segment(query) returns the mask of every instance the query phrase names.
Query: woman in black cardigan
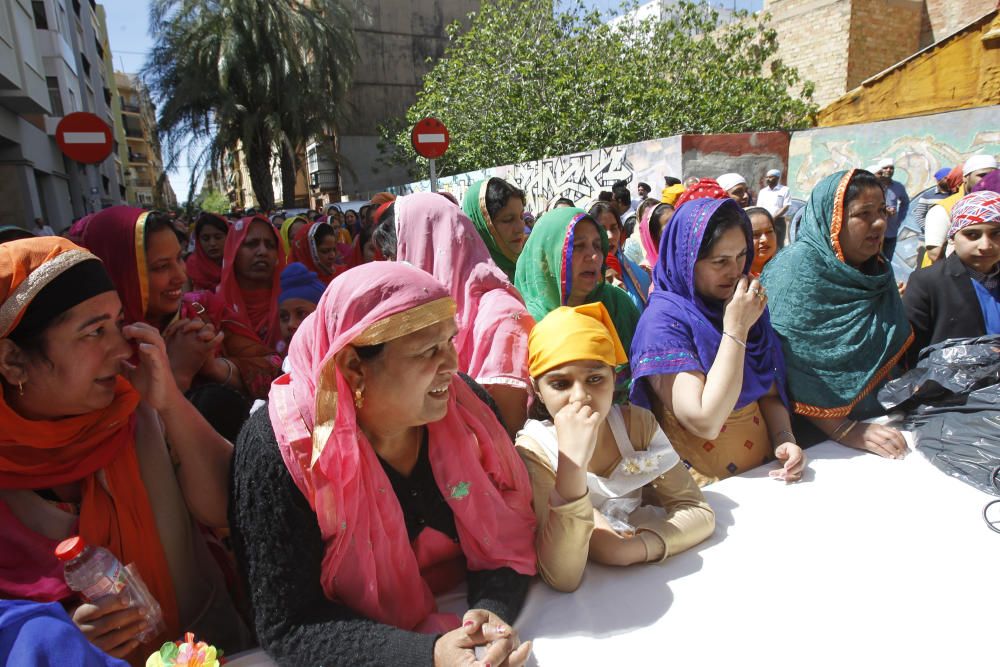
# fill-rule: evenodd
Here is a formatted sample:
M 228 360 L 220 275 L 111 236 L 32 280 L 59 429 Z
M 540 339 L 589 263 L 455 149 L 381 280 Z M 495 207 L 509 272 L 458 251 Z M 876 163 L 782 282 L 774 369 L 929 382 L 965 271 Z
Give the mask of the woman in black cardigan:
M 534 528 L 530 479 L 505 430 L 476 389 L 457 377 L 455 305 L 447 290 L 429 274 L 404 264 L 383 262 L 356 267 L 336 278 L 294 337 L 289 350 L 290 372 L 273 383 L 267 410 L 259 410 L 243 428 L 234 456 L 230 521 L 234 547 L 248 583 L 258 635 L 264 648 L 282 665 L 466 665 L 475 661 L 474 647 L 485 649 L 481 662 L 520 667 L 528 657 L 530 642 L 520 645 L 513 626 L 535 569 Z M 435 608 L 435 597 L 465 582 L 469 610 L 462 618 Z

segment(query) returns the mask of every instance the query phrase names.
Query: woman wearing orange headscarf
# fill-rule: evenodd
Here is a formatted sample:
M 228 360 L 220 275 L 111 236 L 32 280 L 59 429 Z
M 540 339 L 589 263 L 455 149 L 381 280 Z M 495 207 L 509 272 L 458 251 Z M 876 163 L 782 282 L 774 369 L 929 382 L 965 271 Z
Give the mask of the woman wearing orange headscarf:
M 111 654 L 138 662 L 161 643 L 189 629 L 232 652 L 248 645 L 249 636 L 225 591 L 223 581 L 193 521 L 216 527 L 226 526 L 227 482 L 232 449 L 184 398 L 172 379 L 163 341 L 152 326 L 141 322 L 121 327 L 121 302 L 100 260 L 63 238 L 45 237 L 0 245 L 0 577 L 0 597 L 63 602 L 73 608 L 73 620 L 96 646 Z M 53 553 L 58 542 L 77 533 L 88 543 L 109 549 L 123 563 L 133 563 L 163 610 L 167 630 L 143 647 L 133 638 L 142 629 L 139 612 L 110 598 L 80 605 L 63 580 L 62 566 Z M 138 349 L 137 368 L 126 362 Z

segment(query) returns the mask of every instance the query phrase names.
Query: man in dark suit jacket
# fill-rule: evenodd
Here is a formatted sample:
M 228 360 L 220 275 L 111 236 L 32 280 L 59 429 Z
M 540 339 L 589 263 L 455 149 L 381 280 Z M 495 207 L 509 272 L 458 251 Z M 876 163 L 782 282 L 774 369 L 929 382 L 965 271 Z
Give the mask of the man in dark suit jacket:
M 980 304 L 967 269 L 957 254 L 953 254 L 931 266 L 916 271 L 910 276 L 903 298 L 907 316 L 913 328 L 915 339 L 909 350 L 909 358 L 915 362 L 920 350 L 927 346 L 950 338 L 963 337 L 973 337 L 985 335 L 985 322 Z

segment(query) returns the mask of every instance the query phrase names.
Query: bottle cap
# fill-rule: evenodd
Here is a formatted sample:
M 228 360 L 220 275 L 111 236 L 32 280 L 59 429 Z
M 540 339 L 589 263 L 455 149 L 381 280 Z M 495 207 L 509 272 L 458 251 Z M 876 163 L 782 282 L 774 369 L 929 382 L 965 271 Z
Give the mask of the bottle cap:
M 69 561 L 75 558 L 81 554 L 87 546 L 86 542 L 79 536 L 74 536 L 63 541 L 56 547 L 55 552 L 56 557 L 62 561 Z

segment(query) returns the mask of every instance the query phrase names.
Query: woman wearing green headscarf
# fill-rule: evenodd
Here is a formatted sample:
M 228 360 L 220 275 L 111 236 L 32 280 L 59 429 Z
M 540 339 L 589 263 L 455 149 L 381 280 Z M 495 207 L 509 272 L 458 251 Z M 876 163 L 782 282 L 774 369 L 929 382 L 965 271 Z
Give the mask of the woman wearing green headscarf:
M 580 208 L 559 208 L 544 215 L 537 221 L 517 262 L 514 282 L 524 299 L 528 311 L 536 321 L 540 321 L 550 312 L 561 306 L 577 306 L 587 303 L 600 302 L 604 304 L 611 317 L 617 333 L 625 349 L 630 349 L 640 313 L 625 291 L 605 282 L 603 264 L 610 248 L 606 232 L 593 218 Z
M 887 225 L 884 192 L 874 175 L 864 170 L 841 171 L 822 180 L 811 193 L 796 242 L 775 256 L 765 267 L 761 280 L 768 292 L 772 325 L 781 339 L 787 370 L 788 388 L 797 417 L 796 430 L 807 441 L 827 438 L 890 458 L 902 458 L 908 449 L 902 435 L 895 429 L 856 421 L 885 414 L 875 396 L 879 388 L 887 381 L 913 339 L 891 266 L 879 254 Z
M 526 200 L 524 192 L 502 179 L 494 177 L 474 183 L 466 192 L 463 202 L 463 211 L 472 221 L 476 229 L 483 240 L 494 262 L 510 279 L 514 279 L 516 262 L 524 247 L 526 236 L 523 215 Z

